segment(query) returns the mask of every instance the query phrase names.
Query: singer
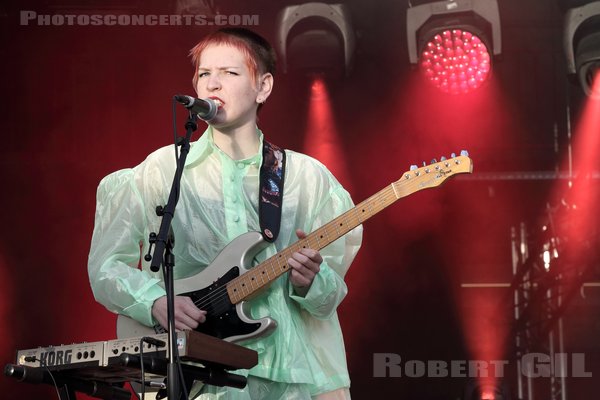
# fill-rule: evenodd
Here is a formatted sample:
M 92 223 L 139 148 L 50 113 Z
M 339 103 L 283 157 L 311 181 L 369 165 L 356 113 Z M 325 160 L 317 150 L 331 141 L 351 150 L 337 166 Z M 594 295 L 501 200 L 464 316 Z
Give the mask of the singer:
M 183 174 L 180 197 L 173 221 L 175 240 L 175 280 L 202 274 L 223 248 L 248 231 L 262 232 L 269 245 L 255 256 L 260 262 L 284 249 L 353 206 L 350 196 L 323 164 L 306 155 L 270 144 L 257 125 L 257 113 L 274 90 L 275 54 L 270 44 L 254 32 L 239 28 L 224 28 L 203 38 L 190 52 L 194 68 L 193 82 L 197 98 L 214 100 L 218 108 L 216 115 L 207 122 L 208 127 L 198 140 L 192 143 Z M 350 384 L 342 335 L 336 311 L 348 291 L 344 277 L 361 244 L 362 230 L 360 226 L 320 251 L 308 247 L 293 253 L 287 261 L 290 269 L 249 301 L 252 318 L 269 316 L 278 322 L 272 333 L 238 343 L 258 352 L 258 365 L 242 374 L 249 376 L 244 390 L 204 385 L 198 399 L 314 399 L 325 400 L 350 399 Z M 109 310 L 148 326 L 167 325 L 166 296 L 161 284 L 162 272 L 153 273 L 141 255 L 148 251 L 148 234 L 159 230 L 160 218 L 156 216 L 155 207 L 166 202 L 175 168 L 174 149 L 170 146 L 153 151 L 140 165 L 111 173 L 98 186 L 96 214 L 88 266 L 89 278 L 95 298 Z M 176 329 L 195 329 L 210 318 L 210 313 L 185 296 L 177 296 L 175 301 Z M 275 213 L 263 217 L 263 209 L 270 207 Z

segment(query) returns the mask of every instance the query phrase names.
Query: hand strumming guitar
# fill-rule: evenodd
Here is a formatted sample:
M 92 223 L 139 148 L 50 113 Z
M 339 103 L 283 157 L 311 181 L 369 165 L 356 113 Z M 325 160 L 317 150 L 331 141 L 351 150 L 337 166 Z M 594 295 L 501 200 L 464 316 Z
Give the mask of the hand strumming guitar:
M 175 326 L 176 330 L 194 329 L 197 328 L 199 323 L 203 323 L 206 319 L 206 311 L 200 309 L 193 303 L 192 299 L 186 296 L 176 296 L 174 300 L 175 322 Z M 163 296 L 154 301 L 152 309 L 152 314 L 159 324 L 166 329 L 168 328 L 167 309 L 167 297 Z

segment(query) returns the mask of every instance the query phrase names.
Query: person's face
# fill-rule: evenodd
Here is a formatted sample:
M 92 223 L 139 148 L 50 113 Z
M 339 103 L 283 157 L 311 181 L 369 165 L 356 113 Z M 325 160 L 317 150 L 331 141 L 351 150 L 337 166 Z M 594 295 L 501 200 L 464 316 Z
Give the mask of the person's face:
M 228 45 L 210 45 L 201 52 L 196 89 L 199 98 L 211 98 L 217 102 L 219 109 L 216 117 L 208 123 L 217 128 L 234 128 L 250 123 L 255 124 L 257 107 L 259 103 L 265 101 L 271 91 L 272 83 L 272 74 L 265 74 L 258 77 L 254 77 L 247 66 L 244 54 L 236 48 Z

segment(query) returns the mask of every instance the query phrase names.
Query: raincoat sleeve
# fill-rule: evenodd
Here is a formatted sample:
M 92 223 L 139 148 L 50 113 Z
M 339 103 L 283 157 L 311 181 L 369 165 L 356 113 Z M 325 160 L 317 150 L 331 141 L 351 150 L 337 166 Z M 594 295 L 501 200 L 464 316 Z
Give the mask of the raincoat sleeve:
M 314 317 L 320 319 L 330 318 L 335 312 L 337 308 L 347 294 L 347 287 L 344 281 L 344 277 L 360 247 L 362 238 L 362 226 L 360 225 L 351 231 L 320 251 L 324 261 L 320 267 L 320 271 L 316 276 L 305 296 L 299 296 L 294 290 L 293 286 L 289 283 L 289 296 Z M 303 228 L 307 232 L 311 232 L 324 225 L 354 206 L 348 193 L 327 170 L 325 184 L 321 185 L 324 189 L 322 194 L 313 200 L 315 204 L 313 206 L 314 214 Z
M 88 271 L 91 287 L 96 300 L 110 311 L 128 316 L 147 326 L 154 325 L 151 310 L 154 301 L 166 294 L 158 275 L 146 270 L 141 270 L 140 254 L 145 251 L 148 229 L 148 211 L 136 182 L 136 171 L 132 169 L 124 169 L 113 173 L 104 178 L 98 186 L 94 229 L 88 263 Z

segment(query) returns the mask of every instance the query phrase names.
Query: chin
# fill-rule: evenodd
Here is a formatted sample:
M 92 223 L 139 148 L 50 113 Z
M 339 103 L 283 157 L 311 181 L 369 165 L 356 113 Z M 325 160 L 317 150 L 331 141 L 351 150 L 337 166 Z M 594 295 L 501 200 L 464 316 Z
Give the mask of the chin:
M 216 117 L 206 122 L 210 125 L 216 128 L 218 128 L 222 127 L 226 125 L 226 122 L 221 117 L 217 115 Z

